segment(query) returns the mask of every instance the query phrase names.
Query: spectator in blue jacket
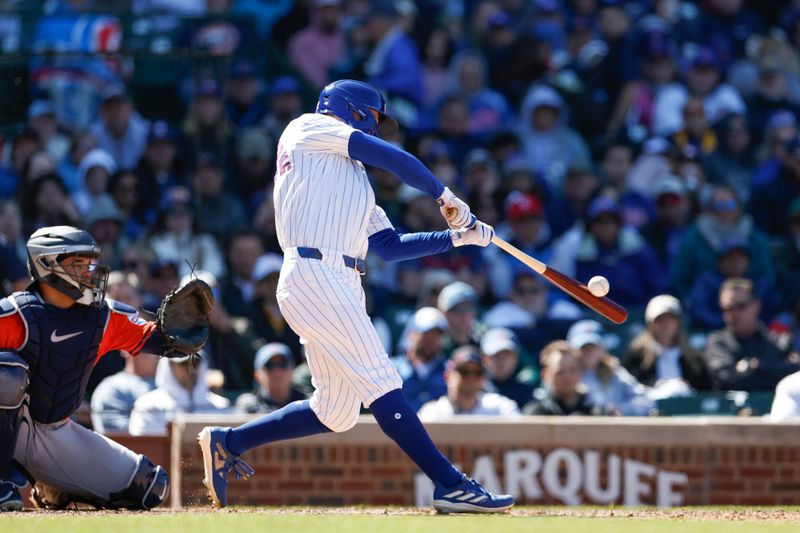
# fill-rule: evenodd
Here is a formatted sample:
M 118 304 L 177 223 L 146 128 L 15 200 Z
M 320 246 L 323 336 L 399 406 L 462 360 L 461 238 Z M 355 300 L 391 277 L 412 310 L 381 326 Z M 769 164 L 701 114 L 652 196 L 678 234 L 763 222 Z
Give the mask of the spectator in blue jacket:
M 750 216 L 744 213 L 741 205 L 733 190 L 729 186 L 717 185 L 712 188 L 705 205 L 705 212 L 700 215 L 695 223 L 687 232 L 681 244 L 680 249 L 673 262 L 670 278 L 670 293 L 681 299 L 687 296 L 697 277 L 704 272 L 714 272 L 717 267 L 717 255 L 723 243 L 735 239 L 746 241 L 750 256 L 750 266 L 746 276 L 751 279 L 765 278 L 770 283 L 774 282 L 774 270 L 768 241 L 762 233 L 754 227 L 753 220 Z M 786 216 L 781 223 L 785 225 Z
M 494 328 L 487 331 L 481 340 L 480 349 L 484 359 L 484 365 L 488 372 L 490 379 L 489 385 L 498 393 L 515 401 L 520 409 L 533 398 L 533 390 L 538 381 L 538 374 L 534 365 L 524 362 L 520 354 L 520 348 L 515 334 L 507 328 Z
M 406 342 L 406 354 L 391 359 L 403 381 L 403 391 L 411 406 L 416 411 L 426 402 L 437 399 L 446 394 L 447 388 L 444 377 L 447 360 L 443 351 L 444 336 L 448 329 L 448 323 L 443 313 L 432 307 L 423 307 L 413 315 Z
M 596 275 L 602 275 L 609 280 L 611 288 L 611 296 L 622 305 L 643 307 L 651 298 L 665 289 L 664 277 L 655 253 L 636 229 L 622 224 L 619 205 L 612 197 L 600 196 L 591 202 L 587 211 L 586 222 L 587 231 L 579 243 L 576 258 L 576 278 L 584 282 Z
M 402 99 L 406 104 L 405 109 L 401 106 L 394 106 L 393 116 L 406 126 L 415 127 L 418 120 L 418 110 L 423 101 L 422 67 L 418 50 L 413 40 L 397 24 L 398 13 L 392 2 L 379 2 L 372 8 L 367 23 L 367 30 L 374 48 L 364 65 L 365 80 L 388 95 L 390 100 L 395 98 Z
M 784 237 L 789 234 L 787 222 L 790 204 L 797 195 L 797 185 L 800 180 L 800 136 L 796 136 L 776 151 L 776 157 L 755 172 L 752 183 L 753 187 L 749 209 L 758 228 L 771 236 Z
M 719 290 L 725 280 L 731 278 L 744 278 L 750 266 L 750 253 L 745 241 L 734 239 L 722 244 L 718 253 L 717 270 L 713 272 L 703 272 L 696 279 L 690 294 L 688 304 L 693 325 L 703 328 L 714 329 L 723 327 L 722 311 L 719 306 Z M 772 298 L 771 290 L 773 285 L 763 277 L 753 280 L 755 290 L 762 303 L 771 302 Z

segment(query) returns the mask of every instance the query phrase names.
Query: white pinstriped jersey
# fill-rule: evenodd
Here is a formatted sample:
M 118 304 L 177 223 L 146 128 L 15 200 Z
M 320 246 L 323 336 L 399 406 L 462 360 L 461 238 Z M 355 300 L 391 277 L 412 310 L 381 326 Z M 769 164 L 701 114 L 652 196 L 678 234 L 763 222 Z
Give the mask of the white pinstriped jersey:
M 345 431 L 357 421 L 361 403 L 367 405 L 385 394 L 402 386 L 402 381 L 390 361 L 365 309 L 365 297 L 360 277 L 354 269 L 345 267 L 342 255 L 363 258 L 367 253 L 369 235 L 392 226 L 383 210 L 375 204 L 375 197 L 363 165 L 348 156 L 348 142 L 354 129 L 345 123 L 321 114 L 304 114 L 290 123 L 279 140 L 277 170 L 274 192 L 277 236 L 285 255 L 276 295 L 283 315 L 304 346 L 315 389 L 309 405 L 321 422 L 334 431 Z M 296 247 L 311 247 L 321 249 L 323 260 L 300 258 Z
M 274 191 L 277 236 L 282 249 L 300 246 L 336 250 L 353 257 L 364 257 L 367 251 L 369 235 L 392 226 L 382 209 L 375 206 L 375 196 L 362 163 L 348 156 L 348 142 L 354 128 L 329 116 L 313 113 L 300 116 L 288 125 L 279 139 L 277 169 Z

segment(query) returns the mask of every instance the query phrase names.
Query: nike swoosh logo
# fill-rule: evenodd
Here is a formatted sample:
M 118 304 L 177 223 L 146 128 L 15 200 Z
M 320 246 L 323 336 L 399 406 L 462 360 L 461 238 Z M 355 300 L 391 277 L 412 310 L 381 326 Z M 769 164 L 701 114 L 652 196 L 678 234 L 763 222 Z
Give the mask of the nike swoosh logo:
M 53 330 L 50 338 L 51 342 L 56 343 L 75 337 L 81 334 L 83 332 L 77 332 L 69 334 L 63 335 L 57 335 L 57 330 Z

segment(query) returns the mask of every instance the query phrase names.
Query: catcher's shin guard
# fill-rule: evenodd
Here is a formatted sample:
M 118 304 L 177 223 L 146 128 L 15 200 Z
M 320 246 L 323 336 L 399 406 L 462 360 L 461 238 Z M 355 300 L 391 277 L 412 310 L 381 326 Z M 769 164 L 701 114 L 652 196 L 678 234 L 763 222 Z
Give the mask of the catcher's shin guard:
M 18 414 L 23 401 L 28 384 L 28 365 L 16 352 L 0 352 L 0 480 L 8 475 L 14 448 L 18 424 Z
M 138 462 L 136 471 L 129 486 L 118 492 L 110 495 L 108 505 L 112 508 L 123 508 L 149 510 L 163 503 L 168 495 L 169 487 L 169 480 L 166 471 L 160 466 L 156 466 L 146 457 L 142 455 Z

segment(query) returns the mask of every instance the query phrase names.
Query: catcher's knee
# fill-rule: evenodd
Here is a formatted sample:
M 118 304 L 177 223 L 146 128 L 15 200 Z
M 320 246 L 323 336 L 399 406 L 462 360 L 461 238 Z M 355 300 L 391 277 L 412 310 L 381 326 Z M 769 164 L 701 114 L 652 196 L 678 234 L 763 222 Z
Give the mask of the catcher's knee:
M 116 508 L 140 509 L 147 510 L 154 508 L 164 502 L 168 495 L 169 487 L 169 479 L 165 470 L 160 466 L 155 465 L 145 456 L 141 455 L 137 464 L 137 468 L 129 485 L 124 489 L 109 496 L 109 505 Z
M 0 351 L 0 409 L 11 410 L 16 409 L 22 404 L 28 384 L 28 365 L 16 352 L 6 351 Z

